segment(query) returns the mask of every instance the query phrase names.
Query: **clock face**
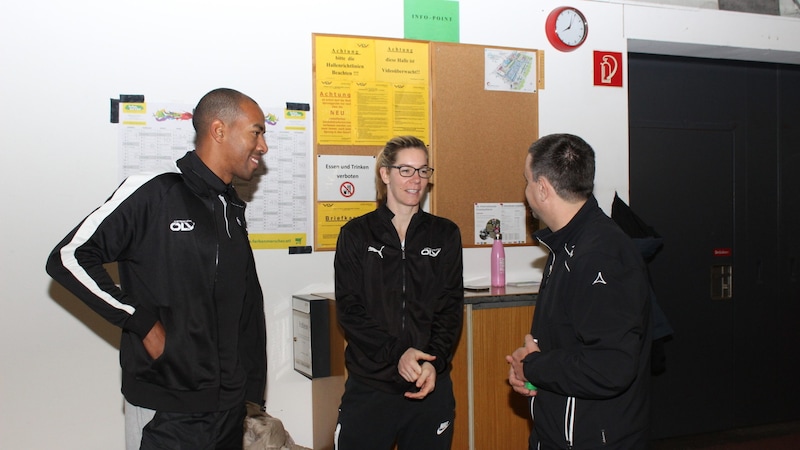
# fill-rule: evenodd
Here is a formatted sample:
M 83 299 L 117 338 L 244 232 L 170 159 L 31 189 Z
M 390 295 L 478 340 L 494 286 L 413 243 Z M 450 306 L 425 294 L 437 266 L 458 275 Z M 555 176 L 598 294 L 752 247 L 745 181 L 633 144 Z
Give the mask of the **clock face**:
M 580 46 L 586 39 L 588 32 L 588 26 L 584 16 L 581 12 L 574 8 L 568 7 L 560 7 L 551 12 L 546 21 L 546 34 L 552 45 L 557 49 L 563 51 L 570 51 Z

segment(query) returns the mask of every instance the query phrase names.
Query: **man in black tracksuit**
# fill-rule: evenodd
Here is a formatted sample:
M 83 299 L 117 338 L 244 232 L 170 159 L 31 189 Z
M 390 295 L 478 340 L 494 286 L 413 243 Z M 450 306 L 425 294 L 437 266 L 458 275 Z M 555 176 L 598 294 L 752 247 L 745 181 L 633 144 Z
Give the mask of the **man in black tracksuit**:
M 550 252 L 545 268 L 530 334 L 524 337 L 525 345 L 506 358 L 510 364 L 509 381 L 516 392 L 531 397 L 533 426 L 529 445 L 531 449 L 646 449 L 649 436 L 649 387 L 651 336 L 649 291 L 645 265 L 634 243 L 599 207 L 593 194 L 594 152 L 582 139 L 571 135 L 549 135 L 532 144 L 526 163 L 525 176 L 527 180 L 526 197 L 533 212 L 547 227 L 534 235 Z
M 120 352 L 128 450 L 142 448 L 241 449 L 246 400 L 263 405 L 266 380 L 266 332 L 262 294 L 245 225 L 244 204 L 231 185 L 234 176 L 250 180 L 268 148 L 264 139 L 264 116 L 257 104 L 244 94 L 228 89 L 218 89 L 206 94 L 195 109 L 193 121 L 197 134 L 195 151 L 187 153 L 169 171 L 128 177 L 105 203 L 89 215 L 56 246 L 47 262 L 47 272 L 109 322 L 122 328 Z M 102 264 L 117 261 L 121 286 L 117 287 Z
M 391 139 L 377 158 L 379 208 L 349 222 L 340 230 L 334 262 L 337 317 L 347 340 L 345 358 L 348 376 L 340 407 L 335 442 L 336 450 L 390 450 L 396 442 L 398 450 L 432 450 L 449 449 L 452 439 L 455 403 L 450 376 L 450 363 L 461 331 L 463 311 L 463 270 L 461 237 L 458 227 L 450 220 L 429 214 L 418 208 L 434 169 L 428 167 L 427 146 L 414 136 L 402 136 Z

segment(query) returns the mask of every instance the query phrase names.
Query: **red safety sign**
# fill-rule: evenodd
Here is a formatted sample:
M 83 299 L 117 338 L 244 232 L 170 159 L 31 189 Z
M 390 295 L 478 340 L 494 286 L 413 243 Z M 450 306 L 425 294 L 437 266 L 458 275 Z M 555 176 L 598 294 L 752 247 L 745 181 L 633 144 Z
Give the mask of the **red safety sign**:
M 594 86 L 606 86 L 621 87 L 623 78 L 622 53 L 616 52 L 598 51 L 594 51 Z
M 342 183 L 339 190 L 343 197 L 348 198 L 354 195 L 355 191 L 355 187 L 353 183 L 349 182 L 346 182 Z

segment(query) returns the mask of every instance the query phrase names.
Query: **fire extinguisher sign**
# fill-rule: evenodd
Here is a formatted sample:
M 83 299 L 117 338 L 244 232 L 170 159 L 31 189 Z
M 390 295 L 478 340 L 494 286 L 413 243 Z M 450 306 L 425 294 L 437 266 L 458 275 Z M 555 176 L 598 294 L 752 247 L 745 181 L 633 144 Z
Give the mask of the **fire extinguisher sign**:
M 623 74 L 622 59 L 622 53 L 618 52 L 598 51 L 594 51 L 594 86 L 601 86 L 622 87 Z

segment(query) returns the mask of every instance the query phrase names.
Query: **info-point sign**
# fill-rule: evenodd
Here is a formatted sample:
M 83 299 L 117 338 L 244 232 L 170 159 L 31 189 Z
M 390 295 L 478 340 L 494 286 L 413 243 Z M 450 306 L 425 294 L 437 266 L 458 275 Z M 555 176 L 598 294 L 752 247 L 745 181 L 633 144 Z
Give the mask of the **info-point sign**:
M 375 156 L 337 155 L 319 155 L 317 162 L 317 201 L 375 201 L 376 197 L 375 182 Z

